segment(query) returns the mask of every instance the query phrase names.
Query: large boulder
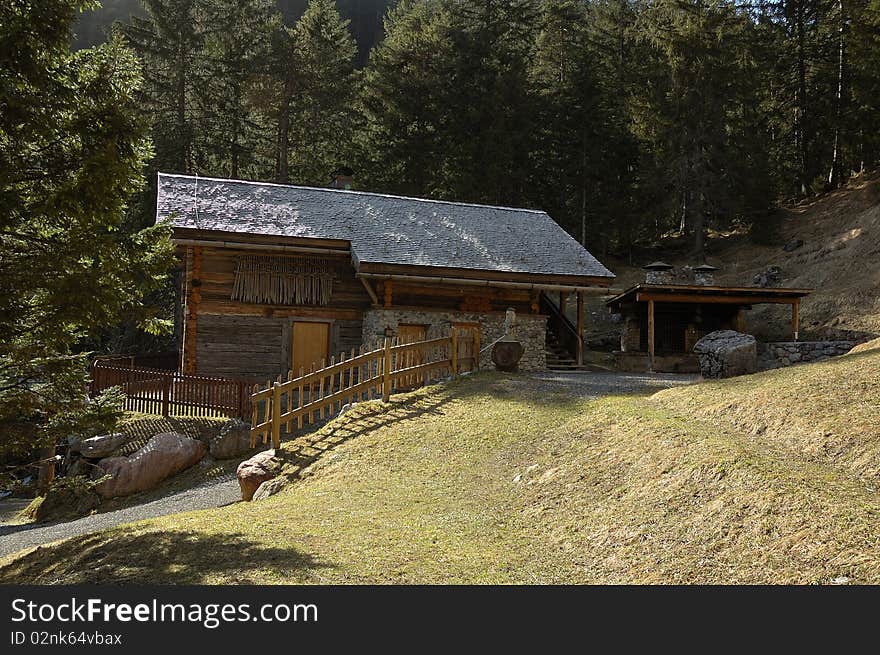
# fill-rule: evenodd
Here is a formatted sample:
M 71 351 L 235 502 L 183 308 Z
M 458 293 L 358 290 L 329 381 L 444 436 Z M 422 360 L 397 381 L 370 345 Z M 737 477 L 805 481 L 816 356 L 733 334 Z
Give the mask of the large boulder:
M 277 457 L 274 448 L 259 453 L 239 464 L 236 472 L 240 487 L 243 501 L 248 501 L 252 500 L 257 489 L 265 482 L 274 478 L 282 471 L 282 461 Z
M 207 448 L 203 442 L 176 432 L 156 434 L 140 449 L 128 457 L 109 457 L 98 462 L 98 467 L 112 478 L 96 486 L 96 491 L 103 497 L 108 498 L 127 495 L 151 489 L 167 478 L 184 470 L 200 461 L 205 454 Z
M 232 419 L 223 426 L 217 436 L 210 440 L 209 445 L 210 454 L 217 459 L 232 459 L 242 456 L 251 450 L 251 425 L 239 419 Z
M 90 458 L 102 458 L 110 456 L 119 448 L 133 439 L 135 435 L 128 435 L 121 433 L 114 433 L 112 434 L 99 435 L 78 442 L 71 445 L 70 451 L 80 453 L 83 457 Z
M 279 477 L 276 477 L 261 483 L 253 495 L 252 500 L 257 501 L 265 499 L 280 492 L 283 488 L 287 486 L 288 482 L 283 476 Z
M 730 330 L 721 330 L 707 334 L 695 344 L 694 351 L 698 356 L 702 375 L 706 378 L 721 378 L 753 373 L 757 371 L 757 342 L 753 336 Z

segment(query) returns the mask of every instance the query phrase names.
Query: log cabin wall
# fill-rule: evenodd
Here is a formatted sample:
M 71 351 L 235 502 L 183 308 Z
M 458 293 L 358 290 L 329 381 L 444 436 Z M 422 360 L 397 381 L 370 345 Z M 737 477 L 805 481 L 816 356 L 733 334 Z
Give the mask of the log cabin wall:
M 291 365 L 291 346 L 292 326 L 295 321 L 316 321 L 329 323 L 329 356 L 359 348 L 364 337 L 364 313 L 374 307 L 371 297 L 361 280 L 356 278 L 349 254 L 321 256 L 334 263 L 335 276 L 329 305 L 275 305 L 241 302 L 232 299 L 237 258 L 241 256 L 280 256 L 270 251 L 218 247 L 196 246 L 181 251 L 186 267 L 184 279 L 185 319 L 183 342 L 185 370 L 198 374 L 247 379 L 262 382 L 287 373 Z M 506 309 L 512 307 L 521 315 L 534 314 L 540 325 L 536 330 L 543 345 L 544 317 L 538 317 L 536 293 L 525 290 L 472 286 L 423 285 L 397 281 L 369 283 L 381 306 L 436 313 L 463 312 L 472 320 L 494 324 L 502 319 Z M 543 357 L 543 348 L 535 355 Z
M 199 289 L 196 308 L 190 303 L 187 313 L 188 335 L 184 340 L 195 354 L 192 368 L 199 374 L 246 379 L 262 382 L 281 374 L 286 376 L 291 364 L 291 325 L 297 320 L 329 323 L 329 355 L 335 355 L 361 346 L 362 312 L 371 305 L 369 295 L 357 279 L 348 256 L 326 256 L 337 266 L 329 305 L 272 305 L 240 302 L 232 300 L 236 261 L 239 256 L 274 255 L 270 252 L 221 248 L 201 247 L 200 271 L 194 271 L 192 252 L 185 257 L 187 268 L 187 287 Z

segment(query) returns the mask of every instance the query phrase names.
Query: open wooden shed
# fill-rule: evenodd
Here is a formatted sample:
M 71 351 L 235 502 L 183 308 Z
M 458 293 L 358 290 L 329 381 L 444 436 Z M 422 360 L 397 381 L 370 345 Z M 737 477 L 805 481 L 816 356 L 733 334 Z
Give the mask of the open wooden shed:
M 666 273 L 673 267 L 658 262 L 648 266 L 647 281 L 632 287 L 608 301 L 607 305 L 612 312 L 620 314 L 623 325 L 618 362 L 621 368 L 628 370 L 647 370 L 673 372 L 699 372 L 699 364 L 692 350 L 697 341 L 710 332 L 727 329 L 745 332 L 745 312 L 760 304 L 781 304 L 791 306 L 791 338 L 797 342 L 799 335 L 799 309 L 801 300 L 811 293 L 810 289 L 719 286 L 714 284 L 712 278 L 714 268 L 705 266 L 692 269 L 692 275 L 702 283 L 682 284 Z

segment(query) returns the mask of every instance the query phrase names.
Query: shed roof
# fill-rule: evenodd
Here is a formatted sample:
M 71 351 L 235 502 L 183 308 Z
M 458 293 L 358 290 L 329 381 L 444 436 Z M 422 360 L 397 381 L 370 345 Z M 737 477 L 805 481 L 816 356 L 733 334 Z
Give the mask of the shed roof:
M 318 188 L 158 173 L 157 220 L 169 218 L 174 228 L 269 236 L 345 240 L 350 242 L 355 266 L 366 263 L 464 269 L 531 274 L 613 278 L 613 274 L 556 223 L 545 211 L 441 201 L 335 189 Z
M 664 284 L 638 284 L 607 301 L 606 305 L 610 307 L 618 306 L 623 303 L 644 302 L 650 299 L 660 302 L 698 302 L 707 304 L 720 303 L 727 303 L 747 305 L 754 304 L 788 302 L 805 297 L 811 293 L 812 289 L 743 287 L 728 286 L 688 285 Z

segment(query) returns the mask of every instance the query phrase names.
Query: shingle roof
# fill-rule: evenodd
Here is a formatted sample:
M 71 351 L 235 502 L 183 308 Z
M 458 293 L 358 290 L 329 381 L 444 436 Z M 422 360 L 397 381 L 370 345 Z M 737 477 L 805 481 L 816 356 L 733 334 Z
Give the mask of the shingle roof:
M 343 190 L 315 188 L 167 174 L 160 173 L 158 180 L 157 219 L 170 219 L 173 227 L 290 237 L 349 240 L 355 260 L 363 263 L 394 264 L 557 275 L 613 277 L 612 273 L 542 211 L 439 201 Z

